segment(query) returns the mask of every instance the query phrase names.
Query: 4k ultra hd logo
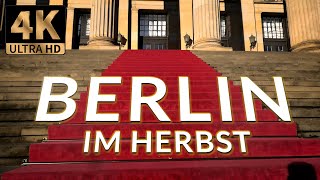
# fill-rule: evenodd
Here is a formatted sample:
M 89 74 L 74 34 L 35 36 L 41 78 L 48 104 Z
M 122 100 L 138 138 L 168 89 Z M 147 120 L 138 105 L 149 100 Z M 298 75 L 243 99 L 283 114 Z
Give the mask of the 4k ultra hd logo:
M 6 53 L 9 54 L 65 54 L 65 42 L 66 20 L 66 11 L 64 6 L 6 6 Z

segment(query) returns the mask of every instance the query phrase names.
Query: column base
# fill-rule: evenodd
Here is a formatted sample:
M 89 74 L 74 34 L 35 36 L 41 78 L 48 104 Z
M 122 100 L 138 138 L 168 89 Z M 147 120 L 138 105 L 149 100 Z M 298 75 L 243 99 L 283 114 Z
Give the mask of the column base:
M 192 50 L 201 51 L 226 51 L 230 52 L 228 51 L 233 51 L 232 47 L 215 46 L 214 46 L 210 47 L 205 47 L 201 48 L 193 47 Z
M 118 50 L 119 48 L 119 46 L 114 44 L 113 41 L 113 39 L 104 37 L 100 38 L 95 38 L 91 40 L 90 39 L 87 46 L 82 46 L 81 49 L 89 49 L 106 50 Z
M 205 40 L 199 41 L 192 47 L 193 50 L 208 51 L 232 51 L 232 48 L 230 47 L 223 47 L 220 42 L 219 40 L 215 39 L 209 39 Z
M 292 46 L 292 49 L 291 47 L 292 52 L 313 52 L 320 53 L 320 41 L 307 41 L 300 43 L 296 45 Z

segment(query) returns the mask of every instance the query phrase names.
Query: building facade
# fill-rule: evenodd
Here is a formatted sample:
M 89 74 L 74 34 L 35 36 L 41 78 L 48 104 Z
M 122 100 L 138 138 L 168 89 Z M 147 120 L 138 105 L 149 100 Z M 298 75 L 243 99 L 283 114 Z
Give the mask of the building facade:
M 320 24 L 318 20 L 320 16 L 320 0 L 204 0 L 6 0 L 2 0 L 1 7 L 9 4 L 26 5 L 65 5 L 67 8 L 66 49 L 119 49 L 118 36 L 122 35 L 122 49 L 186 49 L 224 51 L 320 51 Z

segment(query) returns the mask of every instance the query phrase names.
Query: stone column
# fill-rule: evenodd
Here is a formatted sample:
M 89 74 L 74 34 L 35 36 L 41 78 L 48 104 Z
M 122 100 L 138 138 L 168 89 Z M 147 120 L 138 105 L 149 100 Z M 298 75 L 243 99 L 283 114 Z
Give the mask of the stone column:
M 67 13 L 66 30 L 66 38 L 65 36 L 66 44 L 66 48 L 67 50 L 71 50 L 72 48 L 73 33 L 74 19 L 74 8 L 67 8 Z
M 193 13 L 194 35 L 194 47 L 192 48 L 199 50 L 224 50 L 226 49 L 221 46 L 220 19 L 220 5 L 219 0 L 193 0 Z
M 320 25 L 319 21 L 320 13 L 319 4 L 320 0 L 286 0 L 287 5 L 288 23 L 292 51 L 296 52 L 303 51 L 311 52 L 316 51 L 320 51 Z
M 115 0 L 93 0 L 92 3 L 90 22 L 90 33 L 88 45 L 89 47 L 93 47 L 95 49 L 116 49 L 119 47 L 118 46 L 114 44 L 115 39 L 114 34 L 115 9 Z

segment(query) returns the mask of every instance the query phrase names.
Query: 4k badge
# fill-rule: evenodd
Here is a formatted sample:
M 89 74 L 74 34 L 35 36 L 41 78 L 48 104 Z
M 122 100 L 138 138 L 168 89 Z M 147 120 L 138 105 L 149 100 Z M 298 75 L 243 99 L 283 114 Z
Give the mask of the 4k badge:
M 6 53 L 9 54 L 65 54 L 65 42 L 66 20 L 66 12 L 64 6 L 6 6 Z

